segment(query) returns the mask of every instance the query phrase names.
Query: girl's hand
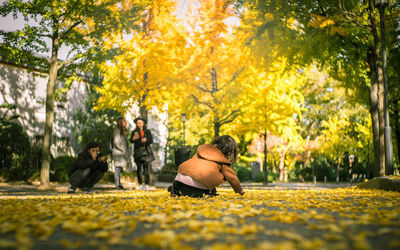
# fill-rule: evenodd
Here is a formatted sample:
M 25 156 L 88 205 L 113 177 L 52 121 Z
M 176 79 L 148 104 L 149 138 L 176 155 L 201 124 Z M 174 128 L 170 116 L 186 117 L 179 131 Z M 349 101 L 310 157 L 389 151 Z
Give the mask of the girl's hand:
M 136 132 L 135 132 L 133 137 L 131 138 L 134 140 L 140 139 L 139 138 L 139 134 Z
M 147 139 L 146 138 L 142 138 L 141 141 L 142 143 L 143 141 L 143 143 L 147 141 Z

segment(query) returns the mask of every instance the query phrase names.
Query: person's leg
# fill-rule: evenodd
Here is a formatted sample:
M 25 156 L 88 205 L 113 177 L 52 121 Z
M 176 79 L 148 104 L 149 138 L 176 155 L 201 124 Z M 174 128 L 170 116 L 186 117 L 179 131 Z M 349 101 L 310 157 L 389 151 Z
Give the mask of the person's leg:
M 120 179 L 121 177 L 122 167 L 115 167 L 114 177 L 115 181 L 115 187 L 118 188 L 121 186 Z
M 85 168 L 87 169 L 80 169 L 71 174 L 70 178 L 69 176 L 69 181 L 71 185 L 71 189 L 74 189 L 74 191 L 77 187 L 82 188 L 86 181 L 86 180 L 90 174 L 91 170 L 90 168 Z
M 174 195 L 180 196 L 185 195 L 183 196 L 188 196 L 196 198 L 200 198 L 202 197 L 209 192 L 209 190 L 205 190 L 189 186 L 185 184 L 178 181 L 174 181 L 171 190 L 171 194 L 176 194 Z
M 139 185 L 139 190 L 143 189 L 142 188 L 142 162 L 139 161 L 135 161 L 137 168 L 137 175 L 138 183 L 140 186 Z
M 208 194 L 208 195 L 213 196 L 219 196 L 219 194 L 217 192 L 216 188 L 212 189 Z
M 147 191 L 149 190 L 149 186 L 148 186 L 150 181 L 149 172 L 149 163 L 145 162 L 143 162 L 143 172 L 145 180 L 145 190 Z
M 103 178 L 105 172 L 104 171 L 96 170 L 92 172 L 91 172 L 88 178 L 87 179 L 87 183 L 86 181 L 85 187 L 89 190 L 101 179 Z

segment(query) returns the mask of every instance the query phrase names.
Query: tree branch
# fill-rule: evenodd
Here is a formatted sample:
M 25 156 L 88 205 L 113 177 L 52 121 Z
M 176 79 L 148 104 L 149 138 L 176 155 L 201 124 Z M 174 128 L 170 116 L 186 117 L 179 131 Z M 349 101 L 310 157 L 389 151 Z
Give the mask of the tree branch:
M 49 34 L 37 34 L 37 36 L 42 37 L 51 38 L 53 37 Z
M 244 71 L 245 67 L 243 67 L 240 69 L 236 72 L 235 72 L 230 80 L 222 86 L 221 87 L 219 90 L 223 89 L 228 85 L 234 81 L 235 81 L 238 76 Z
M 86 54 L 79 54 L 72 58 L 68 60 L 64 61 L 61 63 L 59 65 L 57 70 L 58 70 L 66 65 L 71 63 L 76 60 L 83 57 L 83 56 L 88 53 L 84 53 Z
M 212 91 L 201 87 L 202 86 L 195 86 L 200 90 L 204 92 L 211 93 L 212 93 Z
M 192 95 L 193 99 L 198 103 L 206 106 L 212 110 L 215 108 L 211 105 L 207 103 L 200 101 L 193 93 Z
M 236 110 L 232 111 L 229 115 L 224 118 L 220 120 L 220 125 L 226 124 L 231 122 L 240 114 L 240 110 Z
M 61 34 L 59 38 L 62 39 L 67 35 L 68 35 L 68 33 L 72 31 L 73 27 L 74 29 L 75 27 L 83 22 L 82 20 L 76 22 L 64 32 Z

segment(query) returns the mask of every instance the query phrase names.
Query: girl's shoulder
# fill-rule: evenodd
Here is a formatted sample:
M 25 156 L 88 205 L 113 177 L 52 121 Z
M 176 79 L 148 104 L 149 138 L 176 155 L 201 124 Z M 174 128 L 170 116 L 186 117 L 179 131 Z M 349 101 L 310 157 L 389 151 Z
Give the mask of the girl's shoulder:
M 119 134 L 120 132 L 121 131 L 117 128 L 116 127 L 113 131 L 113 135 L 115 136 Z

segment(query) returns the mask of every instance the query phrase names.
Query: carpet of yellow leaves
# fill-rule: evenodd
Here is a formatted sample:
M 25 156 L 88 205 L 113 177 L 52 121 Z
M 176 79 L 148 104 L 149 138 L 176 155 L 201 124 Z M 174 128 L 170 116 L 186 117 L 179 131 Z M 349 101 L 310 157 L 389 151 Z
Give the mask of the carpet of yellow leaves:
M 134 247 L 140 249 L 158 248 L 165 249 L 286 249 L 400 249 L 400 196 L 398 192 L 345 188 L 324 190 L 246 190 L 246 194 L 241 197 L 229 190 L 219 190 L 220 196 L 201 199 L 182 197 L 173 198 L 164 190 L 147 192 L 141 191 L 68 195 L 60 194 L 11 197 L 7 196 L 0 197 L 0 248 L 21 249 L 54 249 L 58 248 L 71 249 L 126 249 Z

